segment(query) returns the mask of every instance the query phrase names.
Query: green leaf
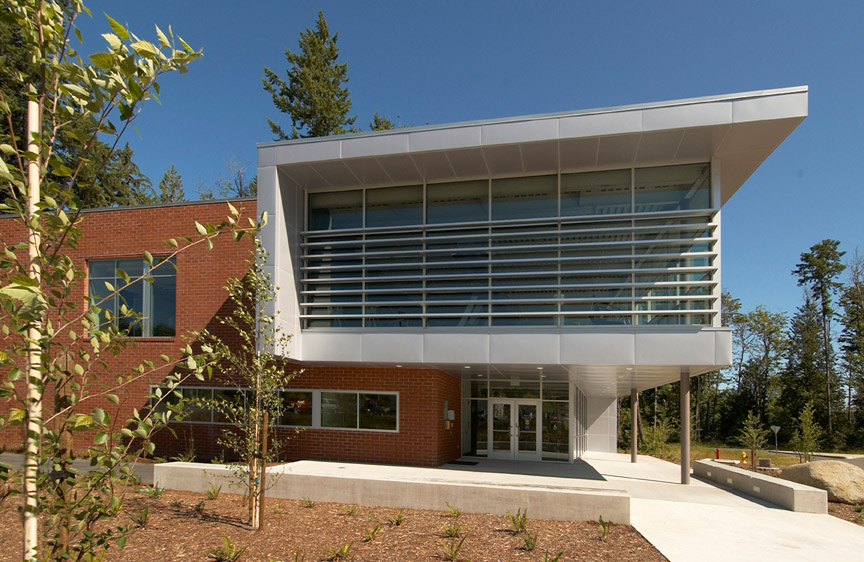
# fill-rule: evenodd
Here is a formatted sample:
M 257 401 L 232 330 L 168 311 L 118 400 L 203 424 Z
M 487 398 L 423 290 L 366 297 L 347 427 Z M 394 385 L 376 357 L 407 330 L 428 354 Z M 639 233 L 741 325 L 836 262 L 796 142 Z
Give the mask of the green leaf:
M 156 47 L 152 43 L 143 40 L 139 40 L 130 44 L 130 46 L 134 52 L 141 56 L 147 56 L 152 57 L 156 55 L 157 51 Z
M 159 40 L 160 46 L 168 47 L 171 45 L 170 44 L 167 37 L 157 25 L 156 28 L 156 33 Z
M 178 248 L 178 244 L 176 240 L 172 238 L 167 241 L 167 244 L 172 247 L 177 248 Z
M 119 404 L 119 398 L 117 395 L 112 393 L 109 393 L 105 395 L 106 399 L 114 404 Z
M 83 413 L 79 413 L 73 417 L 73 428 L 85 428 L 89 427 L 93 425 L 93 418 L 89 415 Z
M 107 443 L 109 439 L 109 436 L 107 432 L 98 432 L 94 437 L 94 443 L 97 445 L 101 445 Z
M 14 423 L 23 422 L 26 418 L 26 412 L 22 409 L 12 408 L 9 412 L 9 419 L 8 417 L 10 423 Z
M 196 221 L 195 224 L 196 229 L 199 234 L 203 236 L 207 234 L 207 230 L 206 229 L 203 225 Z
M 115 20 L 106 14 L 105 15 L 111 28 L 118 36 L 124 40 L 128 40 L 129 36 L 128 32 L 125 27 Z
M 110 70 L 113 68 L 115 60 L 115 56 L 108 53 L 103 52 L 99 52 L 93 54 L 89 57 L 91 62 L 97 67 L 104 70 Z
M 148 251 L 144 251 L 143 254 L 144 254 L 144 258 L 148 265 L 152 266 L 153 264 L 153 256 Z

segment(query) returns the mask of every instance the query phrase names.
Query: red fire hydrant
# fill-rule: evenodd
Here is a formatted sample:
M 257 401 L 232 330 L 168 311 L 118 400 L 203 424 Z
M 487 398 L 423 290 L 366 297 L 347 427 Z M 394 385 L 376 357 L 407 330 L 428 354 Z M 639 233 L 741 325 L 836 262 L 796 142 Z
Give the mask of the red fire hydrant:
M 715 459 L 719 460 L 720 458 L 720 450 L 718 447 L 715 452 Z

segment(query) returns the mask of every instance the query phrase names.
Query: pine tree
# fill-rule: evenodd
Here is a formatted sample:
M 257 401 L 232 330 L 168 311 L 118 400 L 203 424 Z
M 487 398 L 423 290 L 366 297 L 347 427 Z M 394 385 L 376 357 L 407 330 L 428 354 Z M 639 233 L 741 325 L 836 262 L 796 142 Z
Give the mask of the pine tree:
M 265 76 L 262 80 L 265 90 L 271 94 L 275 106 L 282 112 L 287 114 L 291 121 L 291 132 L 287 135 L 281 126 L 268 118 L 268 124 L 278 140 L 325 136 L 350 132 L 357 116 L 348 116 L 351 107 L 349 91 L 345 85 L 348 81 L 347 64 L 337 62 L 339 53 L 337 45 L 338 32 L 331 36 L 323 12 L 319 11 L 316 30 L 307 29 L 301 33 L 298 41 L 300 50 L 298 54 L 286 49 L 285 54 L 289 67 L 287 71 L 287 82 L 265 66 Z
M 180 202 L 185 201 L 185 194 L 183 188 L 183 184 L 181 176 L 173 164 L 165 172 L 158 185 L 159 189 L 158 200 L 162 203 Z
M 856 250 L 852 260 L 849 265 L 850 279 L 849 283 L 843 290 L 840 301 L 843 308 L 843 313 L 842 317 L 843 327 L 840 339 L 843 357 L 843 362 L 846 373 L 847 395 L 847 413 L 851 422 L 855 423 L 851 416 L 854 409 L 858 414 L 857 426 L 864 425 L 864 377 L 864 256 Z M 853 409 L 853 388 L 857 407 Z
M 841 259 L 845 252 L 838 251 L 839 241 L 830 239 L 826 239 L 815 245 L 811 246 L 810 252 L 801 253 L 801 260 L 793 272 L 798 278 L 798 285 L 809 287 L 819 307 L 822 327 L 824 380 L 826 391 L 827 425 L 829 435 L 833 433 L 832 416 L 832 380 L 833 374 L 831 357 L 832 353 L 831 336 L 831 320 L 834 313 L 831 301 L 841 286 L 837 279 L 846 268 Z
M 786 430 L 792 427 L 791 421 L 798 416 L 808 402 L 821 404 L 825 398 L 822 391 L 823 365 L 824 357 L 819 308 L 808 292 L 805 292 L 805 301 L 794 314 L 790 322 L 789 342 L 786 367 L 780 377 L 780 402 L 782 406 L 782 419 L 780 425 Z M 820 407 L 820 411 L 827 414 L 827 410 Z
M 370 129 L 373 131 L 390 130 L 396 128 L 394 122 L 386 116 L 380 115 L 376 112 L 370 122 Z

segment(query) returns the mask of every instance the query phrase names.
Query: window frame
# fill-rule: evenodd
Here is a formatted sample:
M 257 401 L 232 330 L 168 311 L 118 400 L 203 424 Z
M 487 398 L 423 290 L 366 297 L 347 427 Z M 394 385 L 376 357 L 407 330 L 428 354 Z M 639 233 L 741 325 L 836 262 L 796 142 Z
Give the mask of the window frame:
M 136 257 L 90 258 L 86 260 L 87 271 L 86 286 L 88 298 L 92 296 L 90 288 L 91 282 L 108 281 L 114 286 L 115 291 L 111 299 L 113 306 L 111 324 L 119 328 L 119 306 L 121 289 L 136 289 L 135 284 L 141 284 L 141 304 L 140 319 L 141 335 L 133 335 L 126 331 L 125 336 L 136 339 L 177 339 L 177 268 L 176 257 L 154 256 L 154 264 L 150 266 L 144 258 Z M 174 311 L 174 335 L 153 335 L 153 310 L 154 300 L 153 295 L 155 279 L 173 277 L 174 281 L 173 307 Z M 140 260 L 142 265 L 142 278 L 134 283 L 126 284 L 117 273 L 118 269 L 117 264 L 121 261 L 137 261 Z M 113 263 L 113 275 L 110 279 L 106 276 L 97 276 L 92 274 L 92 268 L 94 264 L 104 264 Z M 174 275 L 164 274 L 163 270 L 171 271 Z M 136 279 L 138 275 L 129 275 L 130 280 Z M 166 262 L 171 265 L 155 267 Z M 107 300 L 99 308 L 106 308 Z M 150 273 L 156 268 L 156 273 Z

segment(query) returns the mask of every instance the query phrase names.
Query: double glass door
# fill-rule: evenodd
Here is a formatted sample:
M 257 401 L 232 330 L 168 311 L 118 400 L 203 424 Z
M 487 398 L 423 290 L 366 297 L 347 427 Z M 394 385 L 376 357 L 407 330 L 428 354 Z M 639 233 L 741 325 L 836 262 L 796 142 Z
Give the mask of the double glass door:
M 540 400 L 506 399 L 492 399 L 489 404 L 491 415 L 488 416 L 489 458 L 520 460 L 541 460 L 541 428 L 539 424 Z

